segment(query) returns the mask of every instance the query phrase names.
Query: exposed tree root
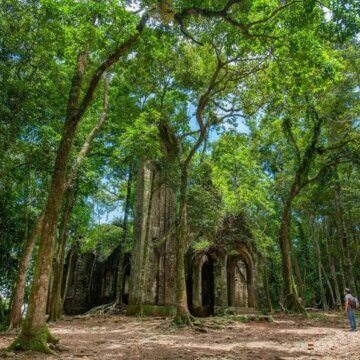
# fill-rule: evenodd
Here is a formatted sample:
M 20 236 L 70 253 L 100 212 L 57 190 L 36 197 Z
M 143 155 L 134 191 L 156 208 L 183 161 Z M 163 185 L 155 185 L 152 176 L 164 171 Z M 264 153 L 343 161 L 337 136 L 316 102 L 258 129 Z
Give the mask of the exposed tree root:
M 21 322 L 16 323 L 10 322 L 9 326 L 7 330 L 8 333 L 16 332 L 21 326 Z
M 192 328 L 194 328 L 195 325 L 194 324 L 195 318 L 189 313 L 185 313 L 187 314 L 177 314 L 173 320 L 173 323 L 177 326 L 188 326 Z
M 101 305 L 93 308 L 88 311 L 85 315 L 101 315 L 110 314 L 114 315 L 123 314 L 125 311 L 125 305 L 116 303 L 117 302 L 112 302 L 112 303 Z
M 141 304 L 139 312 L 135 315 L 138 317 L 142 317 L 141 318 L 145 316 L 145 314 L 143 306 Z
M 285 309 L 289 312 L 295 312 L 299 313 L 306 314 L 306 311 L 304 307 L 300 303 L 296 294 L 292 293 L 291 293 L 286 296 L 284 304 Z
M 39 329 L 35 330 L 29 330 L 26 327 L 8 348 L 7 351 L 15 350 L 16 351 L 33 351 L 40 352 L 48 354 L 52 354 L 56 353 L 49 347 L 49 344 L 57 344 L 59 340 L 52 335 L 46 326 L 44 326 Z

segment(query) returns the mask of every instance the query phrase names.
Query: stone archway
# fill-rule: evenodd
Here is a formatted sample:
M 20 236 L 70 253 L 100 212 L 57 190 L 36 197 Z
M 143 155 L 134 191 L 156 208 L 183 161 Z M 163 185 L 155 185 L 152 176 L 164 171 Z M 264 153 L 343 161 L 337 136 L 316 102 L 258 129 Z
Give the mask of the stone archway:
M 229 307 L 246 308 L 250 308 L 254 307 L 254 278 L 253 263 L 251 255 L 244 249 L 232 253 L 227 260 L 227 285 L 228 305 Z
M 192 303 L 190 308 L 194 316 L 208 316 L 214 314 L 215 293 L 214 274 L 214 264 L 213 260 L 209 255 L 205 254 L 198 254 L 195 258 L 192 264 Z

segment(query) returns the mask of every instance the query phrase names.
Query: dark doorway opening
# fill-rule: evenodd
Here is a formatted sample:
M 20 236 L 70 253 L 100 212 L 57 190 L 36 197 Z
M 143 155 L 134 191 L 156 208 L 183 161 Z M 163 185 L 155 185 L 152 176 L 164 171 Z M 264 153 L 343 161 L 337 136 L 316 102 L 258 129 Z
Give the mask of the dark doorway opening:
M 130 270 L 130 264 L 126 264 L 124 267 L 123 271 L 122 286 L 122 303 L 127 305 L 129 301 L 129 288 Z
M 201 295 L 202 305 L 206 310 L 207 315 L 214 315 L 214 271 L 213 262 L 209 257 L 203 265 L 201 271 Z

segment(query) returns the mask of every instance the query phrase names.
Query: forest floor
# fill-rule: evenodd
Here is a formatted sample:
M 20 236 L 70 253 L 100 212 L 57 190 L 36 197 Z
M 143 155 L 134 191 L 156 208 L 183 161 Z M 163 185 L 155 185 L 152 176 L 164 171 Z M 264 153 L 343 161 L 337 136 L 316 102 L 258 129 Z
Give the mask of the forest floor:
M 53 356 L 31 353 L 22 353 L 3 355 L 16 359 L 129 359 L 149 360 L 156 359 L 167 360 L 180 359 L 191 360 L 260 359 L 272 360 L 289 359 L 347 359 L 356 360 L 360 359 L 360 333 L 349 333 L 346 317 L 342 314 L 313 313 L 308 316 L 295 316 L 275 315 L 273 322 L 259 321 L 250 321 L 245 323 L 239 319 L 210 317 L 202 320 L 203 326 L 196 330 L 174 327 L 169 319 L 151 318 L 141 318 L 109 315 L 97 316 L 68 317 L 61 321 L 50 325 L 50 329 L 61 341 L 61 351 Z M 9 345 L 14 338 L 14 334 L 0 334 L 0 350 Z

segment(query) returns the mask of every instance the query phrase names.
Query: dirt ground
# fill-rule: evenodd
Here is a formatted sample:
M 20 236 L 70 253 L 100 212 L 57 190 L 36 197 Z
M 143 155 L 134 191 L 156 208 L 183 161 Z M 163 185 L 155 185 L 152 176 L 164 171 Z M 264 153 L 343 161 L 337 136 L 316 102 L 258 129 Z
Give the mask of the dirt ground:
M 273 322 L 255 321 L 243 322 L 229 318 L 208 318 L 202 321 L 204 326 L 193 330 L 186 328 L 174 328 L 169 319 L 151 318 L 141 318 L 121 316 L 90 316 L 67 318 L 50 326 L 51 330 L 60 340 L 62 350 L 53 356 L 31 353 L 10 353 L 9 356 L 14 359 L 140 359 L 148 360 L 199 359 L 215 360 L 236 359 L 265 359 L 269 360 L 292 359 L 347 359 L 356 360 L 360 359 L 360 333 L 349 333 L 345 317 L 341 314 L 311 314 L 311 318 L 307 317 L 276 315 Z M 9 345 L 14 338 L 14 334 L 0 334 L 0 350 Z

